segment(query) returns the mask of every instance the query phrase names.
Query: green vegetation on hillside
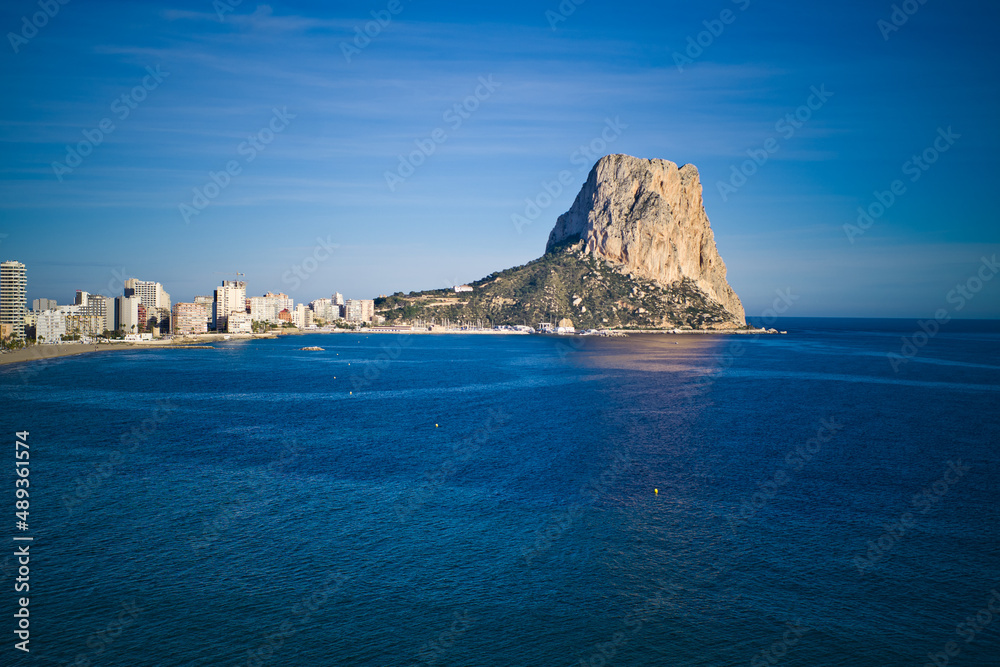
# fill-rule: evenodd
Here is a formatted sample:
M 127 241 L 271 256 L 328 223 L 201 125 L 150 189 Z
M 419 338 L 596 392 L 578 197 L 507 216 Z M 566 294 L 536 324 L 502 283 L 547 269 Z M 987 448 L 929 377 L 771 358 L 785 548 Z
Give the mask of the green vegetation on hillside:
M 719 305 L 705 295 L 693 281 L 685 280 L 664 288 L 651 281 L 620 272 L 619 267 L 581 252 L 581 243 L 563 245 L 527 264 L 491 274 L 471 284 L 473 292 L 457 293 L 450 289 L 395 294 L 375 301 L 376 311 L 386 318 L 387 323 L 402 323 L 415 321 L 490 322 L 495 325 L 537 325 L 541 322 L 557 323 L 562 318 L 570 318 L 576 328 L 669 328 L 685 326 L 700 328 L 732 322 L 732 317 Z

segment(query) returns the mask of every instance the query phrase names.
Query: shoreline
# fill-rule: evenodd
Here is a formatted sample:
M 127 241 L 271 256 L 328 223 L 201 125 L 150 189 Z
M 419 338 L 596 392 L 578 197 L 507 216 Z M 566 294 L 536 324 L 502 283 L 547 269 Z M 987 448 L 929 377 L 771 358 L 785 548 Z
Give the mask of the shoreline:
M 422 328 L 414 330 L 353 330 L 343 329 L 269 332 L 265 334 L 196 334 L 184 336 L 164 342 L 159 341 L 88 344 L 74 343 L 36 344 L 14 351 L 0 354 L 0 366 L 21 363 L 118 350 L 171 349 L 217 349 L 210 343 L 244 340 L 260 340 L 277 339 L 282 336 L 294 336 L 316 334 L 338 334 L 453 335 L 511 335 L 578 336 L 579 333 L 531 333 L 515 331 L 438 329 L 430 330 Z M 609 333 L 616 336 L 635 334 L 688 335 L 770 335 L 787 333 L 772 330 L 760 329 L 681 330 L 675 329 L 644 329 L 640 330 L 610 329 Z M 588 334 L 587 337 L 602 337 L 602 334 Z

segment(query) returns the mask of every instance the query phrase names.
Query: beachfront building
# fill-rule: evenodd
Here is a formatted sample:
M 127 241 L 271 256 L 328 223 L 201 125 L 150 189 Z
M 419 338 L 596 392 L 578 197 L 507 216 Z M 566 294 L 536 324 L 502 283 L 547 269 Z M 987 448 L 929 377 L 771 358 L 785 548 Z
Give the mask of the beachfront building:
M 21 340 L 25 339 L 24 319 L 27 308 L 26 297 L 26 268 L 23 263 L 15 261 L 0 262 L 0 323 L 10 325 L 10 337 Z
M 100 335 L 103 331 L 104 319 L 103 315 L 94 314 L 83 305 L 73 304 L 58 307 L 54 309 L 33 313 L 35 338 L 39 343 L 59 343 L 64 337 L 83 340 Z
M 374 316 L 374 300 L 347 299 L 345 310 L 345 319 L 350 322 L 362 322 L 371 323 Z
M 308 308 L 305 304 L 299 303 L 291 313 L 292 318 L 292 322 L 298 329 L 303 329 L 313 325 L 313 311 Z
M 37 313 L 36 334 L 36 341 L 45 344 L 61 342 L 62 336 L 66 334 L 66 313 L 57 309 L 47 309 Z
M 145 310 L 141 303 L 140 297 L 134 296 L 126 296 L 116 297 L 115 302 L 115 309 L 116 313 L 115 322 L 115 330 L 120 330 L 126 333 L 136 333 L 141 331 L 146 321 L 142 319 L 145 314 Z
M 340 310 L 339 305 L 335 304 L 333 299 L 316 299 L 309 304 L 312 310 L 315 318 L 329 322 L 339 318 Z
M 89 302 L 89 309 L 91 314 L 98 315 L 102 318 L 101 332 L 108 331 L 113 331 L 116 329 L 114 300 L 111 296 L 97 295 L 91 295 Z
M 66 330 L 66 334 L 78 337 L 82 340 L 86 340 L 101 335 L 104 329 L 104 320 L 103 316 L 90 314 L 84 307 L 73 305 L 75 306 L 61 306 L 58 310 L 65 312 Z
M 210 331 L 213 329 L 214 297 L 215 296 L 195 296 L 193 302 L 203 308 L 207 319 L 208 327 Z
M 282 310 L 289 310 L 290 313 L 294 308 L 294 300 L 282 293 L 273 293 L 269 292 L 264 295 L 259 297 L 251 297 L 247 300 L 249 304 L 248 311 L 250 312 L 252 321 L 260 321 L 275 324 L 280 324 L 282 320 L 279 315 Z
M 146 319 L 155 317 L 157 321 L 157 328 L 152 332 L 156 335 L 169 330 L 169 322 L 171 310 L 171 301 L 169 293 L 165 291 L 160 283 L 151 281 L 143 281 L 132 278 L 125 281 L 124 296 L 139 296 L 141 304 L 146 308 Z
M 82 290 L 77 290 L 74 305 L 77 309 L 72 313 L 81 317 L 75 321 L 81 328 L 80 333 L 89 336 L 99 336 L 106 330 L 115 331 L 115 306 L 112 299 L 99 294 L 91 294 Z
M 277 319 L 277 314 L 272 303 L 266 298 L 262 296 L 260 297 L 250 297 L 247 299 L 248 305 L 247 309 L 251 316 L 251 321 L 271 322 Z
M 232 311 L 228 319 L 227 328 L 227 333 L 240 333 L 238 334 L 252 333 L 252 324 L 251 315 L 245 311 Z
M 344 306 L 346 302 L 345 301 L 343 294 L 339 293 L 340 292 L 336 292 L 332 295 L 332 299 L 335 305 Z
M 210 310 L 205 303 L 179 302 L 173 305 L 171 324 L 171 330 L 174 335 L 196 334 L 207 333 L 210 319 Z
M 217 332 L 228 332 L 228 320 L 231 313 L 236 312 L 246 312 L 246 281 L 229 281 L 222 281 L 221 287 L 215 289 L 213 316 L 214 327 Z

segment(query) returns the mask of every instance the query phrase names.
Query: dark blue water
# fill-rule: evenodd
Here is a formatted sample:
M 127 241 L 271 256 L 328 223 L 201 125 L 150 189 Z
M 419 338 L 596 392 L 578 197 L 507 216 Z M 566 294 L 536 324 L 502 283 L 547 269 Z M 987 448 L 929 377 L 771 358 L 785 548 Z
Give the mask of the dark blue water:
M 1000 325 L 949 322 L 906 357 L 900 348 L 918 329 L 916 322 L 782 320 L 787 336 L 633 336 L 627 339 L 472 336 L 317 335 L 218 345 L 218 349 L 113 352 L 0 368 L 4 429 L 31 431 L 31 655 L 12 650 L 14 621 L 6 610 L 2 664 L 101 665 L 845 665 L 1000 665 L 1000 583 Z M 1 608 L 14 613 L 13 560 L 6 557 Z M 4 473 L 2 498 L 13 515 L 14 475 Z

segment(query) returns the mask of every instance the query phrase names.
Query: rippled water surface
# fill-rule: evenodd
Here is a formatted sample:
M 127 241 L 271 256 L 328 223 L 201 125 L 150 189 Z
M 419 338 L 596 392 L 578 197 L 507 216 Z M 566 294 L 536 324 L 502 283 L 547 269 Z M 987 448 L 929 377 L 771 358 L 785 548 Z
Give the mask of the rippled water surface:
M 220 345 L 214 350 L 160 350 L 95 354 L 0 369 L 6 429 L 31 431 L 31 656 L 20 663 L 75 665 L 925 665 L 954 640 L 949 665 L 998 665 L 1000 616 L 983 625 L 958 625 L 1000 599 L 1000 502 L 1000 326 L 953 321 L 895 368 L 888 358 L 918 326 L 904 321 L 784 320 L 785 336 L 632 336 L 626 339 L 508 336 L 313 335 Z M 4 554 L 4 576 L 12 580 L 14 559 Z

